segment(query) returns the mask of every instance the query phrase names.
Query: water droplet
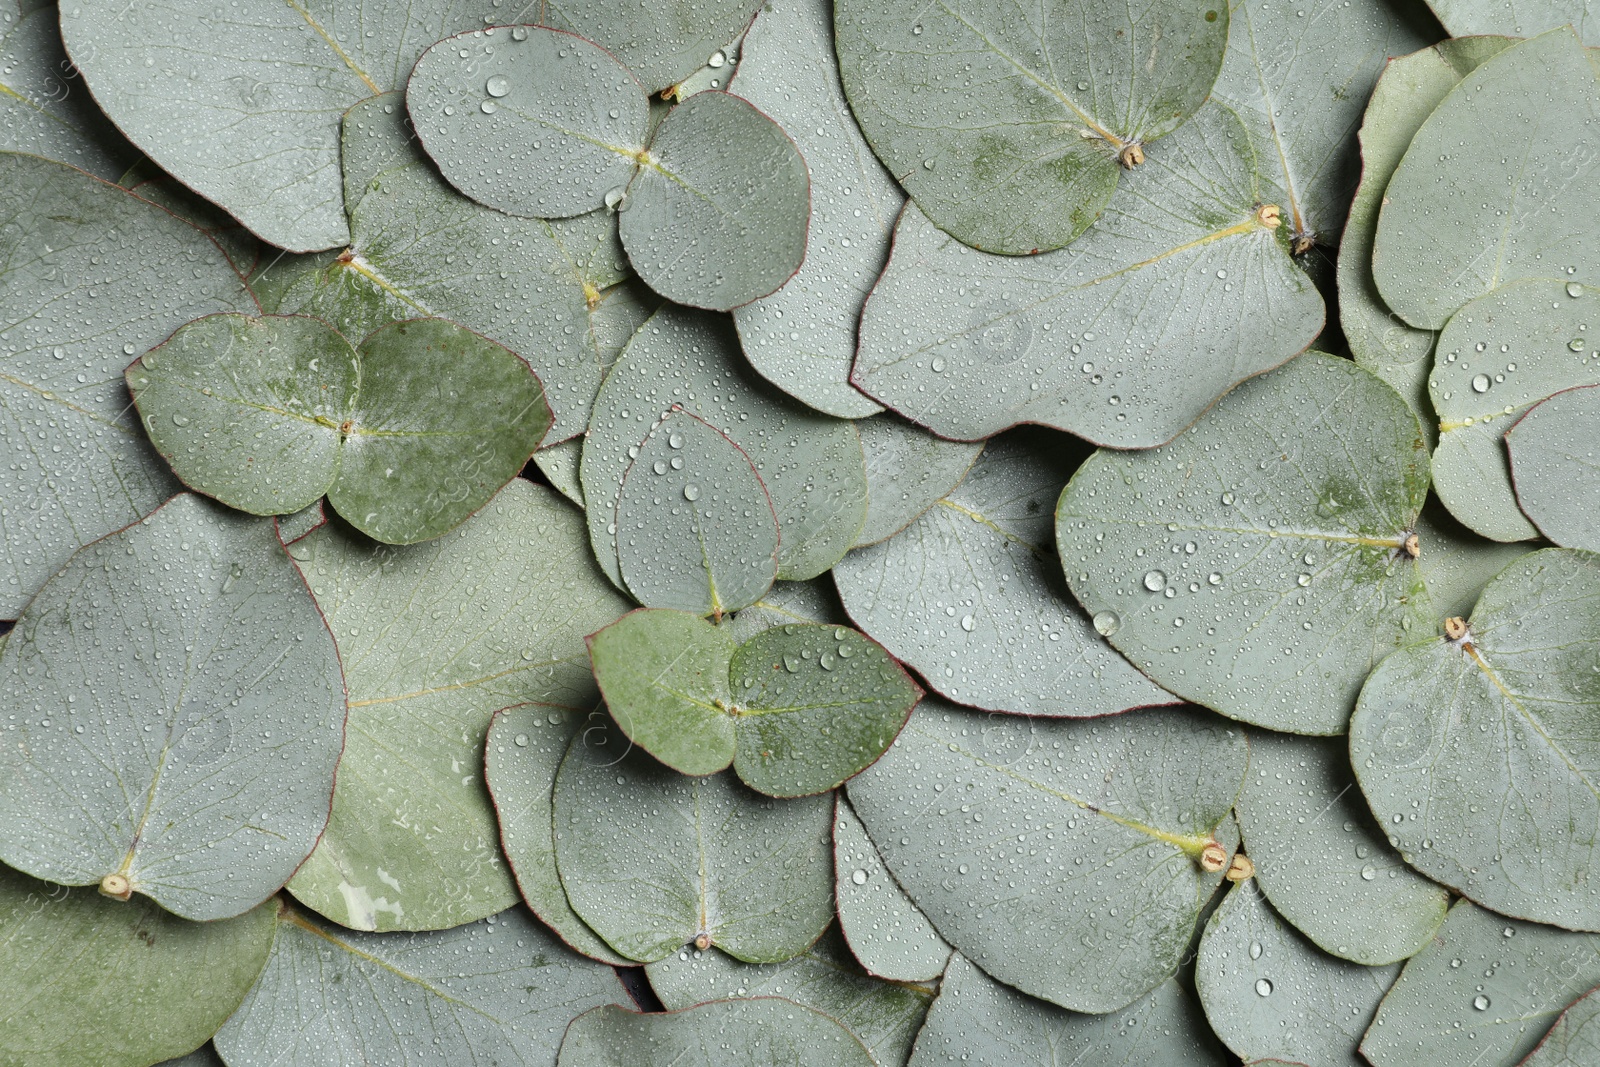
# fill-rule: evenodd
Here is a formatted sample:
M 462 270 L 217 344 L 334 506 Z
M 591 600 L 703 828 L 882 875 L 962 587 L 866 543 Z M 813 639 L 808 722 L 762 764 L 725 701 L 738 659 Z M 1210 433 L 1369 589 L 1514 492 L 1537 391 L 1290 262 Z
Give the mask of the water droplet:
M 174 413 L 172 416 L 172 420 L 174 424 L 181 427 L 187 425 L 190 421 L 188 417 L 180 413 Z
M 1475 1010 L 1482 1011 L 1487 1010 L 1491 1004 L 1490 998 L 1484 995 L 1480 994 L 1473 998 L 1472 1003 Z
M 714 69 L 718 69 L 722 67 L 726 64 L 727 60 L 725 53 L 720 50 L 712 54 L 708 61 L 707 65 Z
M 1567 295 L 1572 298 L 1579 298 L 1583 293 L 1583 286 L 1575 282 L 1570 282 L 1565 286 Z
M 498 110 L 498 106 L 493 100 L 485 100 L 480 103 L 480 110 L 485 114 L 495 114 Z
M 1575 352 L 1582 352 L 1586 346 L 1585 338 L 1577 337 L 1568 342 L 1568 346 L 1569 350 Z
M 514 738 L 515 744 L 519 747 L 526 747 L 529 743 L 529 737 L 525 734 L 519 734 Z
M 686 500 L 693 501 L 697 500 L 700 496 L 701 490 L 696 484 L 690 483 L 685 486 L 683 490 L 683 495 Z
M 1207 580 L 1209 584 L 1215 586 L 1221 584 L 1222 580 L 1222 575 L 1217 572 L 1213 572 L 1209 575 Z
M 505 75 L 496 75 L 489 78 L 486 83 L 486 92 L 492 97 L 504 97 L 510 93 L 510 81 Z
M 975 618 L 972 614 L 964 615 L 960 622 L 961 628 L 967 632 L 973 632 L 975 629 Z
M 1490 387 L 1491 382 L 1488 376 L 1483 374 L 1477 374 L 1471 381 L 1471 386 L 1474 391 L 1481 394 L 1487 392 Z
M 1120 629 L 1120 617 L 1113 611 L 1103 611 L 1096 614 L 1093 618 L 1093 624 L 1097 632 L 1103 636 L 1110 637 Z
M 868 872 L 863 869 L 856 869 L 851 876 L 851 881 L 856 885 L 864 885 L 868 880 Z
M 1274 988 L 1272 982 L 1267 979 L 1263 978 L 1257 980 L 1254 987 L 1257 994 L 1262 997 L 1270 996 Z
M 619 186 L 607 191 L 604 197 L 604 204 L 606 208 L 616 210 L 626 197 L 626 190 Z
M 1143 578 L 1143 584 L 1146 589 L 1153 592 L 1158 592 L 1164 589 L 1167 583 L 1167 576 L 1161 570 L 1153 570 L 1146 573 Z
M 528 29 L 524 26 L 517 26 L 512 28 L 511 33 L 511 38 L 515 41 L 525 41 L 528 37 Z
M 1262 953 L 1262 945 L 1257 941 L 1252 941 L 1249 946 L 1249 955 L 1252 960 L 1259 959 Z
M 683 447 L 684 439 L 681 433 L 674 431 L 669 433 L 668 442 L 669 447 L 677 450 Z
M 1374 880 L 1377 873 L 1375 868 L 1369 864 L 1361 868 L 1360 875 L 1363 880 L 1370 881 Z

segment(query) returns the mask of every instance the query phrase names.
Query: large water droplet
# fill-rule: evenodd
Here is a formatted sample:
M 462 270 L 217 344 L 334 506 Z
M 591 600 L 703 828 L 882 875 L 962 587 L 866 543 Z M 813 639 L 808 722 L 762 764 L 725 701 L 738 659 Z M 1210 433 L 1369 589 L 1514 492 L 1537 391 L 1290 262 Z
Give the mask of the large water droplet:
M 1491 382 L 1488 376 L 1483 374 L 1477 374 L 1471 381 L 1471 386 L 1474 391 L 1481 394 L 1487 392 L 1490 387 Z
M 1490 998 L 1484 995 L 1480 994 L 1473 998 L 1472 1002 L 1474 1009 L 1481 1011 L 1487 1010 L 1491 1004 Z
M 504 97 L 510 93 L 510 81 L 505 75 L 496 75 L 489 78 L 486 83 L 486 92 L 493 97 Z
M 1093 624 L 1097 632 L 1106 637 L 1113 636 L 1120 628 L 1120 617 L 1114 612 L 1108 610 L 1097 613 L 1093 618 Z
M 1267 979 L 1263 978 L 1256 981 L 1254 987 L 1257 994 L 1262 997 L 1266 997 L 1270 996 L 1274 988 L 1272 982 Z
M 1153 570 L 1146 573 L 1143 578 L 1143 584 L 1146 589 L 1153 592 L 1158 592 L 1164 589 L 1167 583 L 1167 576 L 1161 570 Z

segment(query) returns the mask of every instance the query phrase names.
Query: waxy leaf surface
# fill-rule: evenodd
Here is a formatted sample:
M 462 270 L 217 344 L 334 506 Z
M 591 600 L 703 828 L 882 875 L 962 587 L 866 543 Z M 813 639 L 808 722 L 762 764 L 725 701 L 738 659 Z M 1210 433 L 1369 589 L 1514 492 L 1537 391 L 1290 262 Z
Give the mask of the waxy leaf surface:
M 951 441 L 938 438 L 887 413 L 880 417 L 859 419 L 856 424 L 865 456 L 868 493 L 868 512 L 854 548 L 881 542 L 902 531 L 942 498 L 949 494 L 965 477 L 982 450 L 984 444 Z
M 548 0 L 540 6 L 545 24 L 576 33 L 595 41 L 616 56 L 652 94 L 674 87 L 688 79 L 726 44 L 737 38 L 759 5 L 758 0 L 668 0 L 642 7 L 628 0 Z
M 635 1067 L 642 1064 L 670 1064 L 674 1067 L 875 1067 L 873 1058 L 859 1040 L 833 1018 L 784 998 L 717 1000 L 675 1013 L 642 1014 L 615 1007 L 599 1008 L 573 1020 L 562 1043 L 558 1067 Z
M 840 929 L 851 953 L 870 974 L 898 982 L 926 982 L 936 980 L 944 971 L 952 950 L 890 874 L 866 830 L 845 798 L 838 798 L 834 831 L 835 895 Z
M 1600 994 L 1592 990 L 1565 1010 L 1537 1048 L 1523 1061 L 1520 1067 L 1579 1067 L 1600 1061 Z
M 1600 46 L 1600 8 L 1591 0 L 1518 0 L 1514 4 L 1503 0 L 1429 0 L 1430 5 L 1450 34 L 1460 37 L 1488 34 L 1502 34 L 1514 37 L 1530 37 L 1545 31 L 1570 24 L 1587 44 Z
M 1595 448 L 1595 428 L 1600 425 L 1600 389 L 1589 387 L 1568 390 L 1552 396 L 1531 409 L 1506 436 L 1518 504 L 1546 537 L 1560 546 L 1600 551 L 1600 455 Z

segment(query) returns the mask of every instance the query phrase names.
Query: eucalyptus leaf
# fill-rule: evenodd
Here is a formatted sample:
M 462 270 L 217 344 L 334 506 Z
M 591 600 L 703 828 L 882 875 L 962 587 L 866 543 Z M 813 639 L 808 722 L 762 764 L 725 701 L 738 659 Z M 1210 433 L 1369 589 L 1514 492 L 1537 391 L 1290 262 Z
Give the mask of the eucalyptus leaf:
M 1373 276 L 1384 301 L 1412 327 L 1440 330 L 1461 305 L 1494 289 L 1525 277 L 1561 277 L 1600 285 L 1600 161 L 1591 132 L 1600 119 L 1600 78 L 1571 29 L 1561 28 L 1504 49 L 1464 77 L 1424 121 L 1386 187 L 1373 250 Z
M 502 849 L 515 875 L 520 892 L 534 913 L 571 948 L 593 958 L 622 967 L 633 962 L 613 951 L 573 912 L 557 872 L 554 847 L 552 795 L 556 773 L 573 737 L 604 721 L 603 712 L 584 713 L 554 705 L 522 704 L 497 711 L 490 726 L 485 747 L 485 777 L 499 819 Z
M 661 418 L 677 407 L 723 432 L 747 455 L 768 490 L 781 534 L 778 577 L 788 579 L 812 578 L 834 565 L 857 537 L 866 511 L 866 476 L 859 438 L 852 423 L 815 414 L 776 394 L 749 370 L 727 317 L 669 305 L 656 312 L 633 337 L 598 394 L 580 466 L 591 540 L 600 565 L 618 584 L 616 510 L 621 484 L 633 458 L 630 454 Z
M 712 944 L 746 962 L 775 962 L 792 958 L 817 939 L 832 917 L 830 826 L 833 801 L 827 796 L 779 801 L 751 792 L 730 774 L 687 778 L 609 738 L 601 727 L 575 736 L 555 780 L 553 823 L 558 870 L 574 910 L 619 953 L 644 963 L 659 960 L 691 943 L 702 949 Z
M 674 409 L 661 419 L 635 449 L 616 500 L 615 518 L 618 570 L 629 591 L 644 605 L 718 616 L 747 607 L 768 590 L 778 571 L 779 525 L 768 491 L 748 456 L 717 428 L 687 412 Z
M 845 91 L 863 131 L 879 157 L 934 224 L 966 243 L 995 253 L 1024 254 L 1063 247 L 1094 222 L 1117 187 L 1119 165 L 1132 168 L 1159 152 L 1150 143 L 1172 132 L 1203 105 L 1221 66 L 1228 37 L 1228 7 L 1158 0 L 1123 6 L 1077 5 L 1030 10 L 963 1 L 930 7 L 907 0 L 843 0 L 835 9 L 836 44 Z
M 1165 981 L 1133 1006 L 1113 1015 L 1088 1015 L 1067 1011 L 1025 996 L 997 982 L 958 954 L 953 958 L 912 1057 L 910 1067 L 973 1063 L 1014 1065 L 1018 1067 L 1119 1067 L 1136 1064 L 1218 1067 L 1226 1062 L 1214 1039 L 1206 1033 L 1204 1019 L 1174 980 Z
M 1580 1067 L 1600 1060 L 1600 1026 L 1596 1026 L 1596 1017 L 1600 1010 L 1600 993 L 1592 990 L 1567 1008 L 1538 1046 L 1518 1067 Z
M 534 455 L 533 462 L 553 487 L 581 509 L 585 503 L 579 478 L 579 465 L 583 442 L 581 437 L 575 437 L 542 449 Z
M 1600 552 L 1600 459 L 1595 451 L 1594 428 L 1600 425 L 1600 390 L 1592 386 L 1567 390 L 1547 398 L 1525 414 L 1507 434 L 1506 441 L 1518 503 L 1545 536 L 1558 545 Z
M 545 24 L 586 36 L 614 54 L 652 93 L 673 88 L 690 76 L 722 46 L 736 38 L 759 6 L 758 0 L 671 0 L 642 7 L 628 0 L 547 0 L 539 6 Z
M 840 930 L 852 953 L 868 973 L 897 982 L 930 982 L 942 975 L 953 951 L 889 873 L 877 849 L 846 799 L 837 799 L 834 832 L 835 894 Z
M 517 900 L 515 884 L 501 857 L 495 814 L 482 775 L 485 736 L 494 711 L 514 703 L 537 702 L 586 713 L 597 698 L 582 637 L 622 614 L 628 603 L 611 589 L 589 559 L 580 516 L 552 492 L 515 479 L 470 522 L 438 540 L 409 547 L 382 547 L 338 524 L 326 526 L 292 546 L 337 642 L 348 680 L 351 708 L 332 817 L 318 846 L 289 886 L 304 904 L 347 927 L 370 930 L 435 929 L 456 926 L 503 910 Z
M 810 236 L 803 265 L 778 292 L 735 309 L 734 316 L 745 351 L 755 369 L 780 389 L 824 413 L 852 419 L 873 415 L 881 407 L 849 385 L 861 308 L 888 255 L 891 229 L 905 198 L 864 140 L 845 99 L 833 43 L 832 5 L 825 0 L 775 0 L 764 5 L 744 40 L 734 87 L 743 98 L 784 127 L 803 154 L 811 180 Z
M 120 371 L 134 355 L 155 345 L 186 321 L 215 311 L 255 310 L 255 302 L 219 248 L 202 233 L 136 196 L 58 163 L 9 152 L 0 156 L 0 247 L 13 250 L 0 277 L 0 307 L 6 308 L 4 340 L 0 342 L 0 404 L 8 427 L 0 446 L 0 617 L 15 618 L 36 590 L 78 548 L 146 515 L 177 488 L 132 415 Z
M 329 818 L 329 799 L 345 733 L 345 688 L 333 640 L 293 561 L 286 555 L 270 521 L 240 516 L 183 493 L 142 521 L 81 549 L 28 606 L 0 656 L 0 705 L 34 712 L 8 716 L 8 743 L 0 748 L 0 861 L 68 886 L 94 884 L 123 899 L 138 891 L 185 919 L 220 919 L 242 914 L 279 890 L 314 847 Z
M 119 185 L 161 207 L 201 230 L 221 247 L 239 274 L 247 277 L 254 269 L 265 246 L 236 220 L 214 204 L 202 198 L 154 165 L 147 157 L 142 157 L 116 180 Z
M 118 902 L 89 890 L 50 885 L 0 867 L 0 1063 L 30 1067 L 141 1067 L 197 1049 L 239 1005 L 264 965 L 271 949 L 274 905 L 265 905 L 234 918 L 205 923 L 187 923 L 147 901 Z
M 1599 753 L 1589 726 L 1600 708 L 1600 556 L 1551 548 L 1522 557 L 1489 582 L 1469 620 L 1448 619 L 1443 636 L 1401 650 L 1382 662 L 1368 679 L 1350 726 L 1350 752 L 1362 790 L 1397 849 L 1422 873 L 1501 913 L 1581 929 L 1600 930 L 1600 893 L 1593 847 L 1600 827 Z
M 912 666 L 941 694 L 962 704 L 1021 714 L 1075 717 L 1101 715 L 1175 700 L 1119 657 L 1067 595 L 1054 554 L 1051 508 L 1081 453 L 1052 433 L 1021 431 L 994 440 L 958 487 L 902 532 L 880 544 L 851 552 L 833 571 L 845 608 L 863 629 Z
M 857 427 L 866 461 L 868 507 L 866 519 L 853 548 L 881 542 L 900 532 L 961 483 L 981 452 L 984 444 L 950 441 L 938 438 L 889 414 L 858 420 Z
M 514 215 L 549 219 L 582 214 L 599 207 L 609 191 L 625 186 L 643 149 L 649 109 L 642 86 L 612 54 L 584 37 L 540 26 L 478 30 L 440 41 L 425 51 L 411 72 L 406 105 L 423 146 L 448 181 L 471 199 Z
M 292 544 L 324 525 L 328 520 L 322 503 L 320 499 L 303 509 L 292 514 L 279 517 L 277 521 L 277 529 L 280 540 L 286 545 Z
M 1167 689 L 1227 715 L 1274 729 L 1317 734 L 1342 733 L 1362 682 L 1377 660 L 1410 639 L 1406 632 L 1407 601 L 1424 590 L 1409 548 L 1429 483 L 1423 435 L 1415 417 L 1392 388 L 1345 360 L 1311 352 L 1225 396 L 1197 425 L 1167 446 L 1141 453 L 1099 452 L 1082 466 L 1062 494 L 1057 511 L 1057 545 L 1071 589 L 1117 649 Z
M 1455 904 L 1434 940 L 1408 962 L 1380 1006 L 1359 1050 L 1373 1067 L 1484 1067 L 1489 1064 L 1513 1065 L 1532 1050 L 1568 1003 L 1600 982 L 1600 937 L 1507 920 L 1463 900 Z
M 1515 3 L 1492 0 L 1430 0 L 1430 5 L 1450 34 L 1460 37 L 1487 34 L 1503 34 L 1515 37 L 1530 37 L 1544 31 L 1571 24 L 1586 43 L 1600 46 L 1600 9 L 1590 0 L 1519 0 Z
M 1431 495 L 1419 518 L 1417 527 L 1420 545 L 1426 546 L 1417 562 L 1426 590 L 1433 617 L 1425 620 L 1430 629 L 1440 616 L 1468 616 L 1487 582 L 1514 560 L 1536 549 L 1536 545 L 1528 542 L 1499 543 L 1480 537 L 1460 523 Z
M 1539 533 L 1519 509 L 1503 440 L 1505 432 L 1538 401 L 1568 387 L 1600 383 L 1600 338 L 1588 342 L 1582 334 L 1600 311 L 1600 288 L 1545 278 L 1514 282 L 1474 300 L 1458 311 L 1440 333 L 1428 389 L 1439 418 L 1439 441 L 1432 460 L 1436 491 L 1453 515 L 1480 534 L 1502 542 L 1533 538 Z
M 714 948 L 705 952 L 687 949 L 645 967 L 652 987 L 669 1010 L 682 1010 L 710 1000 L 782 996 L 833 1017 L 859 1038 L 881 1067 L 903 1067 L 934 995 L 924 987 L 878 980 L 863 973 L 833 926 L 814 944 L 790 961 L 772 964 L 746 964 Z
M 1137 180 L 1126 183 L 1094 227 L 1061 254 L 1014 258 L 979 253 L 939 231 L 917 206 L 907 205 L 897 226 L 892 256 L 863 313 L 854 383 L 868 395 L 940 436 L 975 441 L 1023 421 L 1053 426 L 1112 447 L 1147 448 L 1170 439 L 1237 383 L 1283 362 L 1310 344 L 1321 328 L 1324 307 L 1315 286 L 1290 259 L 1277 215 L 1263 207 L 1257 161 L 1244 126 L 1233 112 L 1215 103 L 1201 111 L 1142 165 Z
M 1088 722 L 991 718 L 925 699 L 884 759 L 850 782 L 849 799 L 896 879 L 948 943 L 1000 981 L 1075 1011 L 1108 1012 L 1125 1007 L 1173 975 L 1210 888 L 1197 863 L 1236 797 L 1247 759 L 1244 734 L 1199 711 L 1158 709 Z
M 744 641 L 769 628 L 797 623 L 826 623 L 832 625 L 849 625 L 829 578 L 824 577 L 807 581 L 776 582 L 762 598 L 722 623 L 738 641 Z
M 1248 1063 L 1276 1059 L 1312 1067 L 1364 1067 L 1356 1049 L 1383 996 L 1401 970 L 1397 964 L 1370 967 L 1327 956 L 1290 928 L 1264 899 L 1251 879 L 1235 884 L 1207 926 L 1197 965 L 1198 992 L 1208 1020 L 1222 1040 Z
M 1348 746 L 1344 739 L 1302 738 L 1257 731 L 1251 738 L 1250 771 L 1234 808 L 1255 870 L 1255 883 L 1278 913 L 1325 952 L 1370 967 L 1407 959 L 1427 943 L 1445 917 L 1449 899 L 1443 889 L 1414 873 L 1390 845 L 1364 802 L 1349 765 Z M 1266 1055 L 1266 1047 L 1253 1044 L 1240 1054 Z
M 777 123 L 742 98 L 724 92 L 697 93 L 673 109 L 659 127 L 619 206 L 619 233 L 633 267 L 645 283 L 670 300 L 697 307 L 726 311 L 775 292 L 799 270 L 806 253 L 811 207 L 811 185 L 806 163 L 796 145 Z
M 576 956 L 518 908 L 446 931 L 410 934 L 371 934 L 331 928 L 286 906 L 280 911 L 270 957 L 257 984 L 215 1038 L 229 1067 L 361 1067 L 371 1064 L 405 1064 L 420 1067 L 448 1067 L 471 1062 L 523 1067 L 553 1067 L 561 1029 L 575 1014 L 625 998 L 612 968 Z
M 595 1009 L 572 1021 L 562 1042 L 558 1067 L 655 1067 L 873 1067 L 874 1061 L 862 1043 L 835 1019 L 789 1000 L 775 998 L 712 1001 L 681 1012 L 662 1014 L 641 1014 L 613 1006 Z

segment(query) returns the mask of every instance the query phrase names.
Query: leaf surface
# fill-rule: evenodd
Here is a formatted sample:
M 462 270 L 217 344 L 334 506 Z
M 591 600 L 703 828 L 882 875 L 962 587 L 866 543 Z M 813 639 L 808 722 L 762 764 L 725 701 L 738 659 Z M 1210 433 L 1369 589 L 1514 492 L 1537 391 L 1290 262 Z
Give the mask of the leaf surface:
M 1600 389 L 1592 387 L 1570 389 L 1545 399 L 1528 412 L 1505 437 L 1518 504 L 1547 538 L 1561 546 L 1600 551 L 1600 457 L 1594 449 L 1593 428 L 1600 424 Z
M 1520 0 L 1516 3 L 1495 3 L 1490 0 L 1430 0 L 1430 5 L 1450 34 L 1457 36 L 1503 34 L 1514 37 L 1531 37 L 1544 31 L 1571 24 L 1584 41 L 1591 45 L 1600 44 L 1600 9 L 1590 0 Z
M 838 798 L 834 830 L 835 894 L 840 930 L 854 957 L 868 973 L 897 982 L 930 982 L 942 975 L 953 951 L 889 873 L 877 849 L 846 799 Z
M 759 5 L 755 0 L 672 0 L 643 7 L 626 0 L 547 0 L 541 7 L 545 24 L 576 33 L 595 41 L 614 55 L 653 93 L 668 89 L 687 79 L 723 46 L 737 38 Z
M 860 1040 L 829 1016 L 781 998 L 712 1001 L 678 1013 L 641 1014 L 613 1006 L 596 1009 L 571 1022 L 560 1050 L 559 1067 L 633 1067 L 640 1064 L 671 1064 L 675 1067 L 873 1067 L 874 1061 Z
M 866 461 L 868 496 L 868 514 L 854 547 L 878 543 L 900 532 L 956 487 L 964 479 L 981 452 L 984 444 L 950 441 L 938 438 L 891 415 L 857 420 L 857 425 Z
M 1538 1046 L 1518 1067 L 1578 1067 L 1600 1060 L 1600 1027 L 1596 1023 L 1596 1017 L 1600 1010 L 1600 995 L 1592 990 L 1568 1006 Z

